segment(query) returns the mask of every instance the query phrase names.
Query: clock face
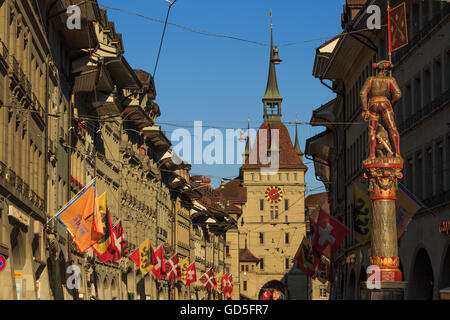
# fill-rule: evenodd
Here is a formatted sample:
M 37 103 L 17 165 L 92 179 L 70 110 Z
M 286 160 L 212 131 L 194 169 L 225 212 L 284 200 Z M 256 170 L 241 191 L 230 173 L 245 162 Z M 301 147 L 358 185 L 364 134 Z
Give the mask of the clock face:
M 265 197 L 267 201 L 271 203 L 271 204 L 280 202 L 282 200 L 283 196 L 283 192 L 280 187 L 272 186 L 271 186 L 267 188 L 265 192 Z

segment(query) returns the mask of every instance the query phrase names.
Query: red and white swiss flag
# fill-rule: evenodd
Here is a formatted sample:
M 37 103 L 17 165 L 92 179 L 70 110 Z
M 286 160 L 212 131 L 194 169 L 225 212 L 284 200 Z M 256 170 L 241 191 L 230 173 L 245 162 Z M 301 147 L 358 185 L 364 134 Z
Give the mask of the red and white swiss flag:
M 314 235 L 313 240 L 312 246 L 314 250 L 330 259 L 331 259 L 332 255 L 337 251 L 341 243 L 349 232 L 347 228 L 338 221 L 321 209 L 320 209 Z
M 153 248 L 151 248 L 152 252 L 152 264 L 154 265 L 152 269 L 151 270 L 152 272 L 158 280 L 160 280 L 165 276 L 165 272 L 164 255 L 162 246 L 159 246 L 156 251 L 153 252 Z
M 271 296 L 271 292 L 267 290 L 263 293 L 262 298 L 262 300 L 268 300 L 270 297 Z
M 196 274 L 195 261 L 188 266 L 186 273 L 186 282 L 185 286 L 187 286 L 197 281 Z

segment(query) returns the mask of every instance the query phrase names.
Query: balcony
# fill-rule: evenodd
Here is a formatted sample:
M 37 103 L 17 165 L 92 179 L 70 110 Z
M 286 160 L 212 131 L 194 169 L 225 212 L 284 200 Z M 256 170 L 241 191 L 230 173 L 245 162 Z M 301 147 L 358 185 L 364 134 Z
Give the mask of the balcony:
M 444 108 L 450 101 L 450 89 L 443 93 L 431 102 L 406 119 L 398 125 L 398 129 L 400 134 L 402 135 L 413 128 L 428 117 L 431 116 L 439 110 Z

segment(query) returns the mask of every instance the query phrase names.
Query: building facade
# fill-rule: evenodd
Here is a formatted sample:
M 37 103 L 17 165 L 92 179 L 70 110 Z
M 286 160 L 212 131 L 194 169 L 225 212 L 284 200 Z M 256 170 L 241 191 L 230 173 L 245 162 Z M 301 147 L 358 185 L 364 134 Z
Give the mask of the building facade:
M 405 161 L 402 184 L 425 206 L 410 222 L 406 232 L 399 241 L 400 268 L 403 274 L 403 280 L 408 282 L 407 299 L 439 299 L 439 291 L 449 286 L 449 237 L 439 227 L 449 220 L 449 129 L 448 119 L 449 109 L 450 67 L 449 48 L 449 21 L 450 5 L 444 1 L 421 1 L 407 0 L 406 5 L 409 44 L 394 52 L 391 59 L 394 65 L 393 73 L 402 91 L 403 97 L 394 109 L 396 124 L 401 136 L 400 141 L 401 154 Z M 364 299 L 360 284 L 367 279 L 366 270 L 369 265 L 370 243 L 358 241 L 356 224 L 353 216 L 355 187 L 367 192 L 367 184 L 362 178 L 361 163 L 368 155 L 368 144 L 367 127 L 361 116 L 360 90 L 367 77 L 374 75 L 373 62 L 388 59 L 388 42 L 386 29 L 376 30 L 365 30 L 368 17 L 366 10 L 369 5 L 379 5 L 382 13 L 387 10 L 385 1 L 346 1 L 342 18 L 343 34 L 339 35 L 317 48 L 313 71 L 313 75 L 336 94 L 336 98 L 313 111 L 311 122 L 326 127 L 325 131 L 308 139 L 305 153 L 314 159 L 316 174 L 328 189 L 331 214 L 347 226 L 350 232 L 340 249 L 332 259 L 332 299 Z M 395 7 L 403 1 L 392 1 L 390 7 Z M 387 17 L 383 14 L 382 24 L 387 24 Z M 324 80 L 330 80 L 333 85 L 328 85 Z
M 197 259 L 197 241 L 205 246 L 203 253 L 204 268 L 224 269 L 225 236 L 223 229 L 202 225 L 200 234 L 192 222 L 193 199 L 202 198 L 202 194 L 197 192 L 189 174 L 190 164 L 175 163 L 170 141 L 155 121 L 160 114 L 153 77 L 143 70 L 134 70 L 125 59 L 122 35 L 116 32 L 114 23 L 108 20 L 106 10 L 101 10 L 95 0 L 80 4 L 81 19 L 79 28 L 68 28 L 66 8 L 79 2 L 70 0 L 47 1 L 1 0 L 0 6 L 0 176 L 0 253 L 6 260 L 6 266 L 0 273 L 0 299 L 100 299 L 104 300 L 127 299 L 200 299 L 194 294 L 194 288 L 184 286 L 180 282 L 173 284 L 164 279 L 158 282 L 150 272 L 144 276 L 127 256 L 148 238 L 154 248 L 163 247 L 166 261 L 178 253 L 180 260 L 188 257 L 191 262 Z M 101 262 L 92 249 L 80 253 L 65 229 L 55 217 L 60 209 L 95 178 L 98 196 L 106 192 L 112 226 L 122 225 L 129 253 L 116 261 Z M 222 214 L 205 207 L 201 215 L 223 220 Z M 70 280 L 74 270 L 80 270 L 80 286 L 72 287 Z

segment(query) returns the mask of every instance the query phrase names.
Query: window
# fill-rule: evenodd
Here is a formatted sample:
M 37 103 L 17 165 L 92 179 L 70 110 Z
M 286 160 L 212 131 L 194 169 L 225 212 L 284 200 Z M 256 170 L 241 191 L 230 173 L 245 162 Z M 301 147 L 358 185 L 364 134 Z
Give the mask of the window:
M 247 281 L 243 281 L 243 291 L 247 291 Z
M 251 173 L 251 180 L 254 181 L 254 173 Z
M 260 262 L 259 260 L 260 266 L 260 270 L 264 270 L 264 258 L 260 258 Z
M 432 197 L 433 193 L 433 169 L 432 171 L 433 165 L 432 148 L 428 148 L 426 151 L 426 171 L 425 175 L 426 183 L 426 188 L 425 192 L 426 192 L 425 198 L 427 199 L 431 197 Z
M 260 211 L 263 211 L 264 209 L 264 199 L 261 199 L 260 202 Z
M 273 221 L 274 217 L 274 208 L 272 205 L 270 208 L 270 219 L 272 219 Z
M 415 176 L 416 180 L 414 184 L 415 186 L 415 193 L 419 200 L 423 200 L 423 171 L 422 158 L 422 154 L 420 153 L 416 155 L 416 161 Z
M 264 244 L 264 233 L 260 232 L 259 235 L 260 244 Z
M 289 239 L 290 241 L 289 237 L 289 233 L 285 233 L 285 243 L 288 244 L 289 244 Z
M 414 81 L 414 112 L 412 113 L 418 112 L 422 107 L 422 99 L 421 94 L 422 90 L 421 85 L 421 80 L 420 75 L 416 77 Z
M 285 199 L 285 209 L 283 210 L 287 211 L 289 208 L 289 203 L 288 199 Z
M 275 206 L 275 219 L 278 219 L 278 206 Z
M 245 268 L 245 266 L 243 265 L 241 265 L 241 271 L 244 272 Z
M 278 180 L 281 181 L 281 173 L 278 173 Z
M 444 190 L 444 168 L 443 164 L 444 150 L 443 142 L 442 141 L 437 144 L 436 153 L 436 168 L 435 172 L 436 178 L 436 193 L 437 195 L 441 194 Z M 449 174 L 449 172 L 446 173 Z
M 297 173 L 294 173 L 294 181 L 297 181 Z
M 263 220 L 263 216 L 261 214 L 260 218 L 260 222 L 263 223 L 264 221 Z
M 320 284 L 319 289 L 320 298 L 326 298 L 327 296 L 327 286 L 325 285 L 321 285 Z
M 440 96 L 442 92 L 442 74 L 441 63 L 439 59 L 435 59 L 437 60 L 434 60 L 434 65 L 433 69 L 434 77 L 433 75 L 434 81 L 434 100 Z
M 245 271 L 248 272 L 249 270 L 249 265 L 245 265 Z
M 286 181 L 289 181 L 289 173 L 286 173 Z
M 288 223 L 288 217 L 289 216 L 285 215 L 285 223 Z
M 289 269 L 290 267 L 290 259 L 289 258 L 285 258 L 285 269 Z
M 228 245 L 226 247 L 226 256 L 230 256 L 230 249 Z

